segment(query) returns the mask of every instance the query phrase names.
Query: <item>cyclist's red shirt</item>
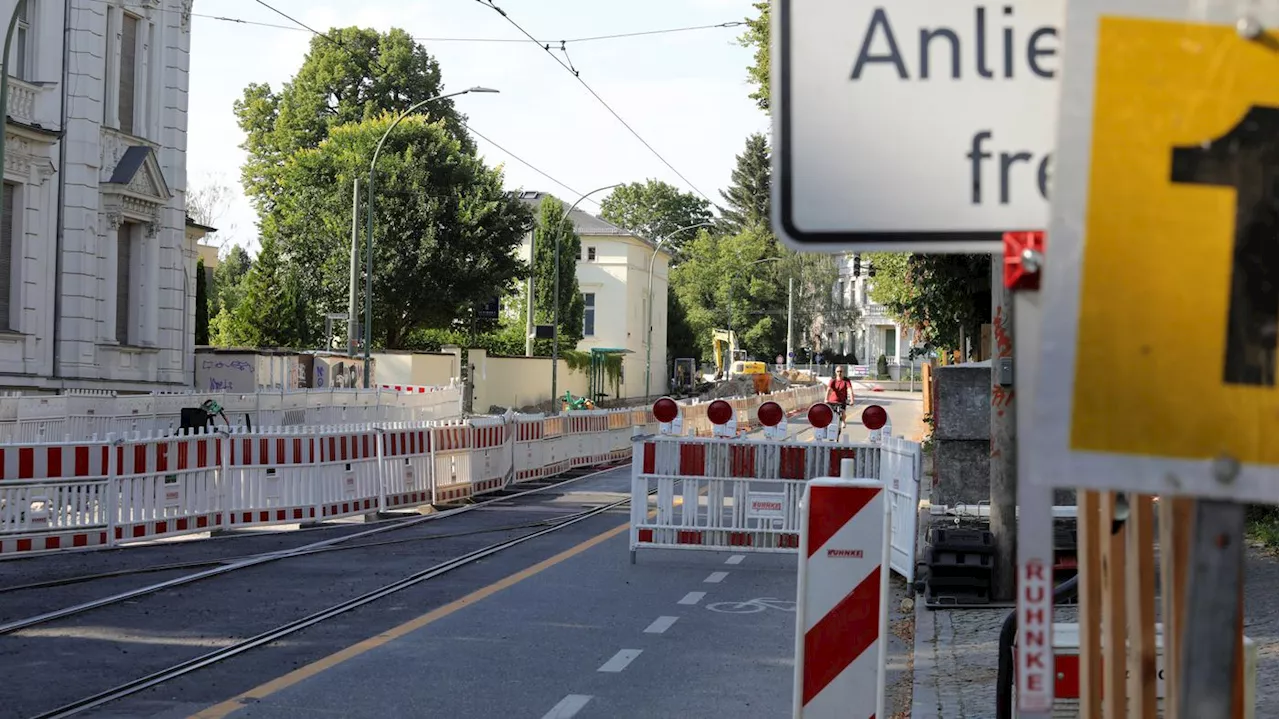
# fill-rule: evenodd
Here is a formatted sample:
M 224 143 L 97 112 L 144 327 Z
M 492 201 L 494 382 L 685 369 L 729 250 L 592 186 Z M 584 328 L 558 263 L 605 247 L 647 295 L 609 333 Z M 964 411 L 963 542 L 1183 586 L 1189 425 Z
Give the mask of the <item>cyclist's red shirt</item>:
M 847 379 L 833 378 L 829 386 L 829 390 L 825 401 L 841 404 L 849 404 L 852 390 L 852 383 Z

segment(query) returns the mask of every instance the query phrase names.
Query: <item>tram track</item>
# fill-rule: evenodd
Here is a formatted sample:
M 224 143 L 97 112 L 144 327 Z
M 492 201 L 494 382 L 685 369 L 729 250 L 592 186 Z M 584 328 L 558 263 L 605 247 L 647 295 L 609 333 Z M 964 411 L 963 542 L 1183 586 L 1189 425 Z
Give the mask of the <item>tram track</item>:
M 394 540 L 346 544 L 354 540 L 418 527 L 424 524 L 482 509 L 496 502 L 505 502 L 571 485 L 618 469 L 622 464 L 550 484 L 510 494 L 500 494 L 475 503 L 404 521 L 294 547 L 248 555 L 142 567 L 8 587 L 4 592 L 52 588 L 140 574 L 212 567 L 208 569 L 0 624 L 0 637 L 47 623 L 133 600 L 149 595 L 285 559 L 310 556 L 320 553 L 460 537 L 515 530 L 555 523 L 564 517 L 451 533 L 431 534 Z
M 276 642 L 314 626 L 491 556 L 601 515 L 630 503 L 629 497 L 553 520 L 551 525 L 536 531 L 501 541 L 466 553 L 380 586 L 363 594 L 337 603 L 298 619 L 282 624 L 251 637 L 70 702 L 52 710 L 33 716 L 28 719 L 56 719 L 75 716 L 114 701 L 126 698 L 165 683 L 197 672 L 259 647 Z

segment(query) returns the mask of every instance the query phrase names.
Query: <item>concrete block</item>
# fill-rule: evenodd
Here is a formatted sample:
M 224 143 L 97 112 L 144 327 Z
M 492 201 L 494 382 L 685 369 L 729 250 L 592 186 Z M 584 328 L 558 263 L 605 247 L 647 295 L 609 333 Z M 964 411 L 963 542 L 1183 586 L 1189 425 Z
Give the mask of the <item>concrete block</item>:
M 982 440 L 986 443 L 990 438 L 990 410 L 991 370 L 988 365 L 953 365 L 936 368 L 934 376 L 937 383 L 937 406 L 934 411 L 935 427 L 934 438 L 938 440 Z
M 990 440 L 985 438 L 981 440 L 937 440 L 934 459 L 936 478 L 930 494 L 930 503 L 936 505 L 973 504 L 990 501 Z

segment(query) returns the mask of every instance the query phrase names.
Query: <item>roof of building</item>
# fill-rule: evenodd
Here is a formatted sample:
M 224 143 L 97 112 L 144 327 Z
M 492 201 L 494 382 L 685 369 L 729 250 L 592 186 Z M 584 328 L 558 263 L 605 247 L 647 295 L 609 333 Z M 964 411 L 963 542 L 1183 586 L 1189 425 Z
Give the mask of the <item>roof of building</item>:
M 217 228 L 202 224 L 194 220 L 190 215 L 186 215 L 185 220 L 185 226 L 201 230 L 208 234 L 212 234 L 218 232 Z
M 652 248 L 656 246 L 654 242 L 613 224 L 599 217 L 590 214 L 578 208 L 574 208 L 571 215 L 575 230 L 582 236 L 608 236 L 631 237 Z M 530 190 L 522 190 L 515 193 L 519 199 L 532 207 L 536 211 L 543 198 L 552 195 L 545 192 Z M 670 254 L 664 250 L 663 254 Z

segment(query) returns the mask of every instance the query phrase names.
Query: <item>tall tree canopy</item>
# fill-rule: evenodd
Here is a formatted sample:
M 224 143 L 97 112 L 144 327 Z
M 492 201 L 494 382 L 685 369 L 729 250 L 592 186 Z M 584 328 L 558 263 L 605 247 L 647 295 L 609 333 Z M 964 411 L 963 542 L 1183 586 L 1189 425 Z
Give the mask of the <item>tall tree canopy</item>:
M 490 297 L 507 293 L 526 267 L 514 252 L 533 221 L 529 208 L 504 190 L 501 171 L 489 169 L 452 134 L 445 123 L 414 115 L 401 122 L 389 136 L 378 159 L 375 190 L 373 284 L 373 330 L 376 343 L 393 349 L 402 347 L 408 334 L 418 328 L 448 326 L 456 317 L 465 316 Z M 305 292 L 317 309 L 311 315 L 344 310 L 347 304 L 349 281 L 349 235 L 352 222 L 350 188 L 355 177 L 367 177 L 368 159 L 393 119 L 389 114 L 374 119 L 335 127 L 318 148 L 298 150 L 287 160 L 279 175 L 282 191 L 275 200 L 274 225 L 291 266 L 296 267 Z
M 756 87 L 748 97 L 756 101 L 758 107 L 768 113 L 770 108 L 770 2 L 754 2 L 753 6 L 759 15 L 746 18 L 747 31 L 738 39 L 742 46 L 754 49 L 752 63 L 748 68 L 748 81 Z
M 767 139 L 762 133 L 756 133 L 749 136 L 743 153 L 736 157 L 737 163 L 731 174 L 731 184 L 728 190 L 721 190 L 720 194 L 728 205 L 720 210 L 723 221 L 730 232 L 737 233 L 750 226 L 768 227 L 770 223 L 771 158 Z
M 309 51 L 294 78 L 275 92 L 268 84 L 251 83 L 233 106 L 240 126 L 247 136 L 241 147 L 249 154 L 241 172 L 245 191 L 262 215 L 271 213 L 279 194 L 286 191 L 280 179 L 289 158 L 298 150 L 318 147 L 336 126 L 370 120 L 388 112 L 400 113 L 417 102 L 439 96 L 444 90 L 438 62 L 404 30 L 393 29 L 384 34 L 375 30 L 352 27 L 332 29 L 311 39 Z M 465 151 L 474 149 L 450 98 L 428 104 L 420 112 L 434 118 L 443 118 L 450 134 L 462 141 Z
M 990 258 L 985 255 L 929 255 L 890 253 L 871 253 L 865 256 L 876 268 L 877 274 L 870 287 L 870 298 L 881 304 L 904 325 L 915 328 L 919 334 L 919 343 L 925 347 L 949 348 L 958 346 L 961 332 L 972 338 L 978 337 L 981 325 L 990 320 L 991 277 Z
M 666 182 L 650 179 L 643 183 L 636 182 L 617 187 L 601 202 L 602 218 L 643 238 L 656 242 L 679 229 L 711 221 L 713 217 L 710 203 L 691 193 L 682 192 Z M 672 236 L 664 246 L 676 251 L 695 236 L 694 230 L 689 229 Z
M 566 212 L 568 208 L 556 197 L 547 195 L 540 201 L 536 226 L 534 265 L 535 321 L 540 324 L 552 323 L 557 300 L 555 293 L 556 266 L 555 261 L 555 246 L 557 235 L 560 241 L 559 291 L 559 338 L 562 350 L 575 348 L 584 335 L 584 301 L 579 289 L 576 272 L 576 267 L 581 251 L 581 240 Z M 539 353 L 548 355 L 551 346 L 549 342 L 538 342 Z

